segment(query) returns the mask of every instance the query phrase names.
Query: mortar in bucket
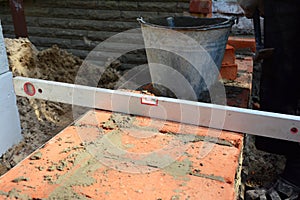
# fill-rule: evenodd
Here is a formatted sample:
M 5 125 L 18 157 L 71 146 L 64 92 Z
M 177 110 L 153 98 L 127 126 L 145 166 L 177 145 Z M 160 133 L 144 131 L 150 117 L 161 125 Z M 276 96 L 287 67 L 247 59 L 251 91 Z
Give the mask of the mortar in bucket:
M 208 91 L 213 84 L 217 81 L 228 38 L 232 26 L 236 18 L 225 19 L 227 18 L 199 18 L 188 16 L 182 16 L 180 17 L 172 17 L 150 18 L 147 22 L 142 18 L 137 19 L 141 25 L 146 51 L 149 68 L 151 77 L 154 87 L 160 91 L 160 95 L 165 96 L 169 96 L 168 91 L 171 91 L 177 98 L 189 100 L 196 100 L 201 99 L 203 92 Z

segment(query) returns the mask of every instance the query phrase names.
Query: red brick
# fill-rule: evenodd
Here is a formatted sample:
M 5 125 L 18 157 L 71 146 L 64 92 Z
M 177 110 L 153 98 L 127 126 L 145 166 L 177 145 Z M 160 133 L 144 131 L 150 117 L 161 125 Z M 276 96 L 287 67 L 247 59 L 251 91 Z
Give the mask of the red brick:
M 141 127 L 136 127 L 117 129 L 120 134 L 117 142 L 130 145 L 125 150 L 133 154 L 127 156 L 141 156 L 153 152 L 157 154 L 166 152 L 171 153 L 168 158 L 175 159 L 163 169 L 149 166 L 129 166 L 130 162 L 121 165 L 117 164 L 119 170 L 123 167 L 130 170 L 142 170 L 138 173 L 131 171 L 126 172 L 111 168 L 103 163 L 103 159 L 98 161 L 93 156 L 93 149 L 83 146 L 82 142 L 94 141 L 97 135 L 106 134 L 104 130 L 99 129 L 103 121 L 107 120 L 111 113 L 104 111 L 90 111 L 76 123 L 77 125 L 69 127 L 57 135 L 42 148 L 38 150 L 42 156 L 37 160 L 30 160 L 30 156 L 24 160 L 16 167 L 0 178 L 0 187 L 3 194 L 0 194 L 0 199 L 14 189 L 22 195 L 32 198 L 50 198 L 56 191 L 60 191 L 61 198 L 65 195 L 62 191 L 66 188 L 76 194 L 85 196 L 94 199 L 141 199 L 145 197 L 149 199 L 171 199 L 175 197 L 197 199 L 219 200 L 226 199 L 235 200 L 236 194 L 234 180 L 243 144 L 242 135 L 230 132 L 222 131 L 220 137 L 227 141 L 236 140 L 239 145 L 229 146 L 211 143 L 213 147 L 210 152 L 203 157 L 199 157 L 201 152 L 207 147 L 206 142 L 200 141 L 185 144 L 178 149 L 177 142 L 175 136 L 178 132 L 178 123 L 154 120 L 150 125 L 149 129 Z M 175 130 L 174 134 L 164 134 L 152 127 L 166 124 L 169 130 Z M 187 125 L 183 130 L 195 132 L 201 131 L 205 132 L 207 128 Z M 141 121 L 142 116 L 136 120 L 149 127 L 149 120 Z M 57 167 L 61 161 L 65 161 L 64 167 L 58 171 Z M 19 177 L 26 177 L 26 181 L 11 181 Z M 91 184 L 80 184 L 80 180 L 91 180 Z M 150 136 L 142 139 L 134 136 Z M 55 167 L 52 171 L 49 167 Z M 117 130 L 107 130 L 112 132 Z M 151 131 L 156 134 L 151 135 Z M 51 179 L 50 183 L 47 177 Z
M 228 42 L 229 45 L 233 46 L 235 50 L 242 49 L 249 49 L 253 52 L 257 51 L 256 50 L 256 46 L 255 39 L 253 38 L 248 38 L 232 36 L 233 37 L 229 37 Z
M 223 60 L 222 61 L 222 65 L 235 64 L 236 57 L 235 56 L 235 50 L 232 46 L 227 44 L 226 47 Z
M 221 78 L 229 80 L 234 80 L 237 78 L 237 74 L 238 68 L 237 64 L 235 64 L 236 59 L 235 54 L 235 48 L 232 46 L 227 44 L 226 47 L 223 60 L 222 59 L 222 64 L 221 68 L 220 73 Z
M 210 0 L 191 0 L 190 3 L 190 10 L 189 8 L 190 13 L 196 13 L 207 14 L 212 13 L 212 1 Z
M 224 64 L 221 66 L 220 75 L 221 73 L 221 78 L 229 80 L 235 80 L 237 77 L 238 65 L 236 64 Z
M 250 57 L 240 58 L 242 59 L 236 59 L 236 63 L 238 66 L 238 74 L 237 78 L 233 81 L 226 81 L 225 79 L 224 84 L 226 85 L 227 89 L 231 88 L 232 92 L 228 91 L 230 92 L 230 99 L 228 95 L 227 96 L 227 104 L 231 106 L 237 107 L 248 108 L 249 106 L 249 99 L 251 91 L 252 85 L 253 62 L 253 61 L 252 57 L 248 56 Z

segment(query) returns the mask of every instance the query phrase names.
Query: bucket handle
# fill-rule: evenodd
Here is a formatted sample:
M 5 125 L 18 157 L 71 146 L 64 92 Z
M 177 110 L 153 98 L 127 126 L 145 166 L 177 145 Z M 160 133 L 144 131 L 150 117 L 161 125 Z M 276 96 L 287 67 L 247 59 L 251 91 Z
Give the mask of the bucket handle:
M 146 23 L 143 18 L 144 17 L 141 17 L 137 18 L 137 21 L 143 24 L 145 24 Z
M 225 21 L 221 23 L 211 26 L 210 28 L 217 27 L 221 28 L 222 27 L 227 25 L 230 24 L 231 26 L 235 24 L 238 24 L 238 17 L 234 16 L 233 16 L 229 18 Z
M 233 24 L 238 24 L 239 22 L 239 18 L 237 16 L 233 16 L 227 20 L 232 21 Z
M 218 25 L 218 26 L 221 25 L 227 24 L 228 22 L 232 24 L 233 25 L 234 24 L 238 24 L 238 17 L 234 16 L 233 16 L 229 18 L 225 21 L 219 24 Z

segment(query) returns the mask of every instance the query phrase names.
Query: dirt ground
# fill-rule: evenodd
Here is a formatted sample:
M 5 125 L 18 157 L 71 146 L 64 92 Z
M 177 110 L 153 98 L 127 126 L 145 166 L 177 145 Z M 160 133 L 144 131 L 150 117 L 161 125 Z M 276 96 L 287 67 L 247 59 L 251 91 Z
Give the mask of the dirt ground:
M 257 150 L 255 147 L 255 137 L 248 135 L 245 139 L 243 170 L 244 181 L 245 183 L 246 189 L 251 189 L 256 187 L 265 186 L 274 181 L 283 170 L 285 166 L 285 162 L 286 160 L 284 156 L 269 153 Z M 259 93 L 261 69 L 261 62 L 254 62 L 254 68 L 252 85 L 251 108 L 254 109 L 259 109 Z
M 0 158 L 0 176 L 10 169 L 51 138 L 66 126 L 73 122 L 72 106 L 64 104 L 34 99 L 30 100 L 22 97 L 18 97 L 17 101 L 21 120 L 22 134 L 24 138 L 21 142 L 10 149 Z M 10 66 L 14 76 L 22 76 L 56 81 L 70 83 L 74 83 L 78 71 L 83 62 L 81 59 L 55 46 L 51 48 L 42 51 L 38 51 L 28 39 L 5 39 Z M 246 189 L 255 187 L 261 185 L 266 184 L 274 179 L 282 170 L 284 166 L 284 158 L 280 156 L 265 153 L 256 150 L 253 143 L 253 137 L 246 137 L 246 146 L 244 151 L 243 178 L 246 185 Z M 120 76 L 116 69 L 120 63 L 115 62 L 112 67 L 106 70 L 106 75 L 99 82 L 99 86 L 107 88 L 113 88 L 113 83 L 117 81 Z M 258 96 L 259 80 L 259 76 L 255 76 L 253 88 L 253 101 L 255 102 Z M 260 70 L 259 65 L 256 65 L 254 71 L 259 75 Z M 89 81 L 84 79 L 82 82 Z

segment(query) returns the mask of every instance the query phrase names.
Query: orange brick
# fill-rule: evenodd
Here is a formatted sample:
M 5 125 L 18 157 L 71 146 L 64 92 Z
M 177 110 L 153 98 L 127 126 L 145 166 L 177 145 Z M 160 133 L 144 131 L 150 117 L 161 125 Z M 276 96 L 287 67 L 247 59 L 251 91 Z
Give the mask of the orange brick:
M 245 38 L 241 37 L 231 36 L 228 40 L 228 44 L 234 47 L 234 49 L 238 50 L 239 49 L 249 49 L 253 52 L 257 51 L 256 50 L 256 46 L 255 39 L 253 38 Z
M 212 1 L 210 0 L 191 0 L 190 3 L 190 10 L 189 8 L 190 13 L 198 13 L 207 14 L 212 13 Z
M 248 108 L 249 106 L 249 98 L 251 94 L 252 83 L 253 63 L 253 58 L 250 56 L 240 59 L 236 59 L 236 63 L 238 66 L 238 74 L 237 78 L 233 81 L 225 81 L 225 85 L 227 93 L 227 104 L 231 106 L 237 107 Z
M 237 77 L 238 65 L 236 64 L 225 64 L 221 66 L 221 68 L 220 73 L 222 78 L 224 79 L 231 80 L 235 80 Z
M 235 59 L 236 61 L 235 54 L 235 50 L 232 46 L 227 44 L 226 47 L 223 60 L 222 61 L 222 65 L 235 64 Z
M 38 198 L 69 199 L 75 196 L 81 196 L 93 199 L 144 199 L 167 199 L 178 198 L 183 199 L 232 200 L 236 199 L 235 180 L 236 171 L 243 144 L 243 135 L 224 131 L 218 136 L 229 142 L 235 140 L 238 144 L 231 146 L 214 143 L 210 152 L 200 157 L 200 153 L 208 148 L 207 142 L 195 140 L 194 142 L 184 143 L 174 135 L 182 133 L 178 129 L 178 123 L 155 120 L 149 127 L 134 126 L 129 128 L 111 130 L 112 144 L 124 144 L 124 151 L 132 154 L 124 154 L 126 158 L 138 159 L 150 164 L 144 166 L 142 162 L 129 162 L 120 155 L 119 160 L 109 156 L 113 151 L 109 151 L 106 147 L 99 152 L 97 148 L 93 149 L 94 145 L 86 146 L 82 142 L 93 142 L 98 134 L 102 139 L 103 134 L 110 134 L 101 129 L 102 122 L 107 120 L 112 113 L 98 110 L 88 112 L 85 116 L 78 120 L 75 126 L 70 126 L 57 135 L 41 148 L 32 154 L 40 154 L 40 159 L 31 159 L 31 155 L 18 165 L 0 178 L 0 199 L 5 199 L 15 190 L 17 195 L 21 195 L 27 198 Z M 190 131 L 194 134 L 200 131 L 204 132 L 208 128 L 186 125 L 183 130 Z M 159 158 L 159 154 L 171 162 L 162 167 L 156 167 L 155 159 Z M 166 124 L 169 130 L 174 130 L 175 134 L 163 134 L 154 127 Z M 149 126 L 149 122 L 144 124 L 140 116 L 138 121 L 145 125 Z M 103 155 L 103 153 L 107 156 L 97 158 L 96 154 Z M 145 138 L 135 137 L 139 135 L 149 136 Z M 147 160 L 147 153 L 153 156 Z M 115 163 L 117 168 L 109 167 Z M 119 137 L 114 137 L 117 132 Z M 149 134 L 151 132 L 156 134 Z

